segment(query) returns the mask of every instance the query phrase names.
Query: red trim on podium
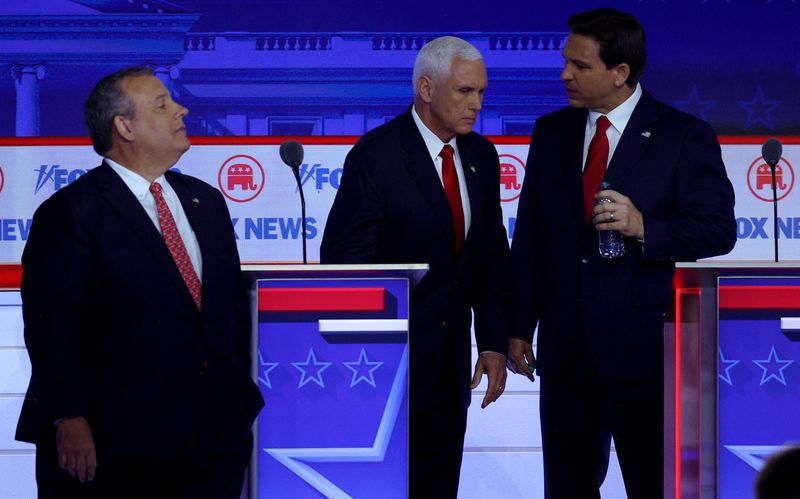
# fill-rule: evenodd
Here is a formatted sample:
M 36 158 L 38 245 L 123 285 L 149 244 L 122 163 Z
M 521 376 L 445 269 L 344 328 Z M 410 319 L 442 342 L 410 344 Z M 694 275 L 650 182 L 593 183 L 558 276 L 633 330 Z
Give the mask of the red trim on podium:
M 0 264 L 0 289 L 17 289 L 20 287 L 22 275 L 22 269 L 21 265 L 15 264 Z
M 258 307 L 260 312 L 302 312 L 317 311 L 370 312 L 383 311 L 385 307 L 385 288 L 379 288 L 263 288 L 258 290 Z
M 800 300 L 800 286 L 719 286 L 719 309 L 796 309 Z

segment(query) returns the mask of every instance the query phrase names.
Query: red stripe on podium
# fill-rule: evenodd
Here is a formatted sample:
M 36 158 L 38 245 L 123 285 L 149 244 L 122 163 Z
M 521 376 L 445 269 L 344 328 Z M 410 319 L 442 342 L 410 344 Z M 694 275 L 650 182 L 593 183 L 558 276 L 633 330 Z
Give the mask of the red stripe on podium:
M 0 288 L 5 289 L 17 289 L 20 287 L 22 275 L 22 269 L 21 265 L 13 264 L 15 265 L 0 265 Z
M 800 286 L 719 286 L 719 308 L 724 309 L 800 309 Z
M 385 307 L 385 288 L 265 288 L 259 289 L 259 301 L 258 307 L 260 312 L 301 312 L 324 311 L 347 311 L 362 312 L 383 311 Z

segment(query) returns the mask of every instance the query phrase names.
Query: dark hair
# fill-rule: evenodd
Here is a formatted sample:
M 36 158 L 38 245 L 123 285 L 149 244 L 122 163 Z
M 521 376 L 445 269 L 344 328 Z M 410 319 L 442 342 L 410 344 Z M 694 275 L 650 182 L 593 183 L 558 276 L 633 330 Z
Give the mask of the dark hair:
M 98 154 L 103 155 L 113 147 L 113 121 L 116 116 L 123 116 L 131 119 L 134 115 L 134 104 L 122 88 L 121 83 L 125 78 L 140 76 L 153 76 L 154 72 L 151 68 L 143 66 L 135 66 L 120 70 L 104 77 L 98 82 L 87 99 L 84 108 L 84 118 L 94 149 Z
M 625 62 L 630 68 L 630 74 L 626 81 L 627 86 L 634 87 L 643 73 L 646 61 L 645 31 L 641 24 L 633 15 L 608 8 L 601 8 L 572 15 L 567 22 L 571 33 L 592 38 L 600 45 L 599 56 L 608 69 Z
M 800 447 L 792 446 L 772 455 L 767 461 L 756 479 L 755 490 L 757 499 L 781 499 L 800 498 Z

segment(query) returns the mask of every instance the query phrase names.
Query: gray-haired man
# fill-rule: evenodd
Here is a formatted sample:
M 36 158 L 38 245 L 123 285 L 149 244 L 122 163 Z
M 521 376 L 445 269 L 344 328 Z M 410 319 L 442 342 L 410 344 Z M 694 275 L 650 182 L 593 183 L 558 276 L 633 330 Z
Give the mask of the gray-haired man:
M 410 319 L 410 497 L 456 497 L 471 386 L 475 388 L 485 372 L 489 379 L 482 407 L 496 400 L 504 390 L 507 343 L 505 312 L 509 251 L 499 203 L 499 160 L 493 144 L 473 131 L 488 81 L 481 54 L 469 43 L 454 37 L 441 37 L 423 46 L 414 67 L 414 103 L 406 112 L 362 137 L 346 158 L 341 185 L 328 219 L 321 248 L 322 263 L 427 263 L 431 269 L 412 292 Z M 474 311 L 479 356 L 471 377 L 470 313 Z

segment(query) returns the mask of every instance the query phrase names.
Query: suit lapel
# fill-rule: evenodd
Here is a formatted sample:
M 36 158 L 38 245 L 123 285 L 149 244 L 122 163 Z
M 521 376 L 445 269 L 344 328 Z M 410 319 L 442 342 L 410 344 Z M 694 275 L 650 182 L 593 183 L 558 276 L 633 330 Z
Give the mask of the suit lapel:
M 424 141 L 415 124 L 410 109 L 405 113 L 402 131 L 403 135 L 402 144 L 405 154 L 404 162 L 412 178 L 428 203 L 433 217 L 441 227 L 440 233 L 444 235 L 447 241 L 454 241 L 454 232 L 451 209 L 445 195 L 443 187 Z
M 483 214 L 480 171 L 482 171 L 474 151 L 468 143 L 466 137 L 458 137 L 457 143 L 468 194 L 471 215 L 470 230 L 466 235 L 466 240 L 464 248 L 464 253 L 466 252 L 471 240 L 470 235 L 478 232 L 471 230 L 473 226 L 478 226 L 481 222 Z
M 150 253 L 162 270 L 161 274 L 185 292 L 188 299 L 192 300 L 191 295 L 162 237 L 145 211 L 142 206 L 124 182 L 106 163 L 98 167 L 98 186 L 101 194 L 109 204 L 130 227 L 133 233 L 142 240 L 144 246 Z
M 565 128 L 564 145 L 562 152 L 563 170 L 566 176 L 566 181 L 569 191 L 570 208 L 578 227 L 586 225 L 583 194 L 583 153 L 586 121 L 589 112 L 584 109 L 575 109 L 575 112 L 569 114 Z
M 623 192 L 629 192 L 630 188 L 625 182 L 638 177 L 635 173 L 641 159 L 655 132 L 655 125 L 658 119 L 657 111 L 652 104 L 652 98 L 644 91 L 619 141 L 606 173 L 606 180 L 611 183 L 613 189 Z

